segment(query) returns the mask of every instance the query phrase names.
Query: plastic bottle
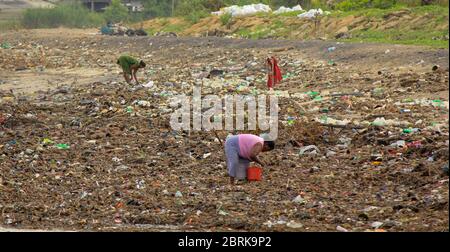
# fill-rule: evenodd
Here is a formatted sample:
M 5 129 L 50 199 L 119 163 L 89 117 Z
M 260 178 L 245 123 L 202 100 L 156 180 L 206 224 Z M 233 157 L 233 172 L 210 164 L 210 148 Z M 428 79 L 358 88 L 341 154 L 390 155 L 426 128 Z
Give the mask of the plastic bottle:
M 295 122 L 295 118 L 290 116 L 289 116 L 287 120 L 287 124 L 290 126 L 292 126 Z
M 70 146 L 67 144 L 57 144 L 56 147 L 61 150 L 65 150 L 70 149 Z

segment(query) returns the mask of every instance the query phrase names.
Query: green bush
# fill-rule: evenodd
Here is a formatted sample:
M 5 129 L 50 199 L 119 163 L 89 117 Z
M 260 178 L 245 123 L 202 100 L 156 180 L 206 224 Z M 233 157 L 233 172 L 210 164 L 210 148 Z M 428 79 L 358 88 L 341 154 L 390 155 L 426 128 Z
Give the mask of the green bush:
M 419 6 L 423 5 L 422 4 L 422 0 L 398 0 L 399 3 L 402 4 L 412 7 Z M 432 4 L 434 5 L 447 6 L 449 5 L 449 0 L 432 0 L 431 3 Z
M 372 2 L 372 6 L 369 7 L 384 9 L 388 9 L 394 7 L 396 4 L 397 6 L 397 0 L 373 0 Z
M 123 5 L 122 5 L 120 0 L 112 0 L 111 4 L 105 9 L 104 16 L 107 21 L 113 22 L 115 23 L 127 20 L 128 18 L 128 8 Z
M 178 16 L 184 17 L 185 19 L 191 23 L 196 23 L 202 18 L 209 16 L 209 12 L 203 5 L 202 0 L 192 0 L 188 1 L 181 1 L 177 6 L 175 13 Z
M 209 13 L 205 11 L 196 11 L 189 13 L 185 18 L 186 20 L 193 24 L 197 23 L 200 19 L 204 18 L 209 16 Z
M 90 12 L 89 10 L 80 4 L 74 3 L 64 4 L 58 5 L 53 8 L 43 8 L 27 9 L 24 13 L 22 21 L 22 25 L 26 28 L 54 28 L 62 26 L 76 28 L 96 27 L 104 23 L 104 18 L 99 14 Z
M 16 30 L 22 28 L 22 24 L 21 24 L 20 20 L 13 19 L 11 20 L 5 20 L 7 21 L 0 20 L 0 31 Z
M 231 22 L 232 18 L 232 15 L 229 13 L 225 13 L 227 14 L 224 14 L 220 16 L 220 20 L 222 24 L 223 25 L 227 25 Z
M 355 10 L 363 8 L 368 8 L 369 6 L 369 0 L 346 0 L 336 4 L 336 8 L 337 10 L 346 11 Z
M 346 11 L 356 10 L 366 8 L 373 8 L 386 9 L 391 8 L 397 5 L 398 0 L 344 0 L 335 5 L 337 10 Z

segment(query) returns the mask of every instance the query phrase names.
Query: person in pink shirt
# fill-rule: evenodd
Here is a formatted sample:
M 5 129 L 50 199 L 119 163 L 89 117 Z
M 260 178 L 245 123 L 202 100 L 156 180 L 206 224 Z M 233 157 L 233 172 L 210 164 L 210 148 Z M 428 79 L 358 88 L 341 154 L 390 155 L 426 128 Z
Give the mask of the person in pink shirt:
M 264 167 L 265 163 L 258 158 L 258 155 L 263 152 L 272 151 L 275 147 L 275 141 L 270 141 L 258 136 L 249 134 L 241 134 L 234 136 L 228 137 L 225 144 L 225 152 L 227 161 L 227 165 L 228 173 L 230 177 L 230 183 L 234 185 L 235 179 L 245 179 L 247 176 L 247 170 L 250 165 L 250 162 L 255 162 Z

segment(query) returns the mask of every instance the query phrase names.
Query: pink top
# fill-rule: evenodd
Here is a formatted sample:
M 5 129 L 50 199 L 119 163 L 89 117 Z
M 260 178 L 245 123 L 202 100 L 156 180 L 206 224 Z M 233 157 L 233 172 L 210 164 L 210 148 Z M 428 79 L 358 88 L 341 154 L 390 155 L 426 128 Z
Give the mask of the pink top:
M 240 135 L 239 136 L 239 143 L 240 155 L 241 157 L 246 159 L 250 159 L 251 151 L 255 144 L 260 143 L 263 145 L 264 143 L 264 139 L 255 135 L 247 134 L 242 134 Z

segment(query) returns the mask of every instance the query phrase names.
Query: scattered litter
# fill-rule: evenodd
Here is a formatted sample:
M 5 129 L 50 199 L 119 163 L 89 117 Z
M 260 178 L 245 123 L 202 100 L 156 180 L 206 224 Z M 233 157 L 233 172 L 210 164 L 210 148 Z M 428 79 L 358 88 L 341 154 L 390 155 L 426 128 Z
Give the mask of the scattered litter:
M 300 204 L 304 204 L 306 201 L 300 196 L 302 195 L 298 195 L 293 201 L 295 203 Z
M 10 49 L 11 47 L 11 45 L 7 42 L 2 43 L 0 44 L 0 48 L 5 49 Z
M 298 17 L 301 18 L 309 18 L 309 19 L 324 15 L 328 15 L 331 13 L 327 11 L 324 12 L 322 9 L 310 9 L 310 10 L 304 13 L 299 14 Z
M 220 210 L 219 209 L 218 214 L 224 216 L 230 215 L 228 213 L 222 210 Z
M 414 60 L 415 49 L 399 59 L 397 49 L 383 55 L 387 47 L 378 45 L 341 44 L 319 41 L 304 54 L 297 43 L 288 41 L 258 40 L 242 41 L 232 46 L 233 41 L 219 38 L 158 38 L 146 39 L 99 36 L 48 37 L 31 33 L 26 36 L 7 34 L 13 49 L 0 49 L 1 71 L 10 72 L 22 65 L 32 71 L 16 73 L 17 77 L 2 76 L 0 90 L 0 201 L 4 224 L 32 227 L 64 227 L 71 230 L 145 230 L 140 223 L 171 224 L 183 231 L 203 229 L 207 231 L 382 231 L 436 231 L 448 229 L 448 172 L 448 98 L 442 92 L 448 89 L 448 66 L 435 57 L 434 61 L 443 66 L 432 72 L 432 64 L 411 72 L 421 57 L 429 61 L 428 50 Z M 181 93 L 191 98 L 193 85 L 202 86 L 201 96 L 216 95 L 221 99 L 228 95 L 265 95 L 269 104 L 270 94 L 279 98 L 278 137 L 273 151 L 262 154 L 264 180 L 257 183 L 240 180 L 233 187 L 229 183 L 223 146 L 212 131 L 174 130 L 170 124 L 175 107 L 170 107 L 171 99 Z M 142 85 L 128 85 L 124 82 L 112 51 L 129 51 L 148 63 L 146 70 L 137 72 Z M 271 92 L 267 90 L 264 59 L 278 48 L 295 47 L 278 53 L 286 81 Z M 21 74 L 36 77 L 36 93 L 31 96 L 21 82 Z M 253 131 L 246 126 L 243 130 L 216 130 L 222 140 L 229 134 L 253 133 L 258 135 L 264 131 Z M 361 50 L 368 50 L 380 60 L 380 64 L 371 64 L 373 57 L 359 58 Z M 40 43 L 46 51 L 45 63 L 41 63 L 37 47 Z M 336 58 L 316 59 L 300 55 L 332 55 L 337 53 Z M 48 77 L 49 90 L 41 89 L 37 82 Z M 224 123 L 226 115 L 214 115 L 214 121 Z M 213 68 L 220 71 L 212 78 L 206 78 Z M 244 119 L 248 120 L 253 114 L 245 112 Z M 8 87 L 18 86 L 12 94 Z M 195 114 L 191 105 L 190 121 Z M 202 116 L 209 109 L 202 106 Z M 375 220 L 384 224 L 371 226 Z M 395 62 L 386 62 L 391 58 L 396 58 Z M 44 72 L 38 69 L 45 64 Z M 53 72 L 62 72 L 54 77 Z
M 406 142 L 404 140 L 400 140 L 396 142 L 391 144 L 390 146 L 399 148 L 403 148 L 406 147 Z
M 320 151 L 317 146 L 313 145 L 310 146 L 302 147 L 300 150 L 299 154 L 302 155 L 315 155 L 319 153 Z
M 143 87 L 150 88 L 154 87 L 154 81 L 149 81 L 148 83 L 144 84 L 143 83 Z
M 326 50 L 328 50 L 328 52 L 332 52 L 336 50 L 336 47 L 330 47 Z
M 376 229 L 380 228 L 383 224 L 383 222 L 380 222 L 376 221 L 378 222 L 373 222 L 371 225 L 371 227 Z
M 448 163 L 444 165 L 442 169 L 445 175 L 446 174 L 448 177 L 449 173 L 449 164 Z
M 254 15 L 258 13 L 268 13 L 272 12 L 272 10 L 269 5 L 261 4 L 251 4 L 249 5 L 240 6 L 234 5 L 224 8 L 221 10 L 216 12 L 212 12 L 213 15 L 218 15 L 231 14 L 232 17 L 247 16 Z
M 67 144 L 56 144 L 56 147 L 61 150 L 65 150 L 70 149 L 70 146 Z
M 348 232 L 348 230 L 340 226 L 337 226 L 336 229 L 337 231 L 342 232 Z
M 290 228 L 297 229 L 303 228 L 303 224 L 295 222 L 296 221 L 291 221 L 287 223 L 286 226 Z

